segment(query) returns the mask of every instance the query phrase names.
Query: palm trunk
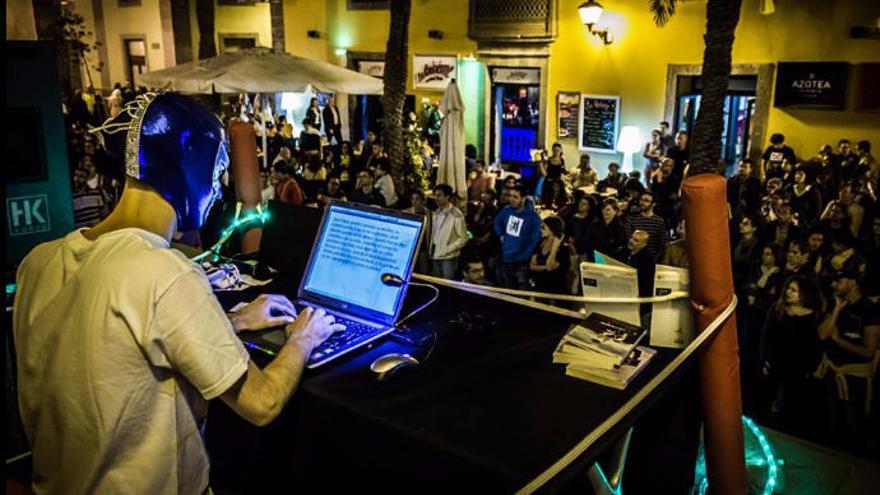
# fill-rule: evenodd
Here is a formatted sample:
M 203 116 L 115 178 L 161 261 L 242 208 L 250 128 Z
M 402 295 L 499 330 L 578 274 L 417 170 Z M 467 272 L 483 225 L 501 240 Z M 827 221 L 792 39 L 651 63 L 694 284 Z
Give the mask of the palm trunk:
M 217 51 L 215 41 L 215 13 L 214 0 L 196 0 L 196 9 L 199 34 L 199 39 L 198 58 L 203 59 L 217 56 Z
M 742 0 L 707 0 L 707 28 L 704 36 L 705 44 L 701 80 L 703 87 L 700 108 L 690 141 L 690 152 L 691 174 L 706 173 L 724 173 L 724 166 L 720 163 L 721 153 L 721 137 L 723 130 L 723 105 L 732 63 L 732 51 L 735 31 L 740 15 Z
M 391 164 L 391 174 L 399 197 L 407 197 L 409 192 L 405 190 L 405 183 L 403 179 L 405 172 L 405 163 L 403 123 L 403 113 L 408 72 L 408 31 L 412 4 L 412 0 L 391 0 L 390 9 L 391 16 L 389 36 L 386 48 L 383 97 L 382 102 L 384 110 L 383 129 L 384 144 Z

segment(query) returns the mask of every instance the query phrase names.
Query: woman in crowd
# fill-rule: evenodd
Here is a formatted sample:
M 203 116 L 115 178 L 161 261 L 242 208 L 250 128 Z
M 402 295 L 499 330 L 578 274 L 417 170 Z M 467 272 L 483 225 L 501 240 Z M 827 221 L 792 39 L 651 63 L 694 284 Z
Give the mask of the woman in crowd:
M 561 179 L 553 180 L 548 179 L 544 185 L 541 200 L 541 206 L 546 209 L 556 211 L 558 211 L 568 204 L 568 194 Z
M 623 259 L 627 248 L 627 241 L 625 229 L 619 217 L 619 207 L 617 201 L 612 198 L 608 198 L 603 201 L 601 211 L 601 217 L 594 220 L 582 235 L 574 240 L 577 251 L 585 256 L 587 261 L 594 261 L 593 251 L 595 250 L 619 260 Z
M 311 98 L 309 106 L 306 112 L 305 120 L 313 127 L 317 129 L 321 129 L 321 110 L 319 106 L 317 98 Z
M 644 146 L 643 157 L 645 161 L 644 174 L 644 178 L 646 185 L 650 185 L 652 179 L 655 171 L 659 168 L 661 158 L 665 155 L 666 149 L 662 142 L 662 135 L 659 129 L 655 129 L 651 131 L 651 141 Z
M 574 190 L 585 188 L 591 189 L 596 187 L 599 181 L 597 172 L 591 167 L 589 155 L 585 153 L 580 156 L 579 163 L 577 169 L 570 174 L 571 185 Z
M 555 215 L 544 219 L 541 228 L 541 241 L 538 245 L 536 252 L 532 255 L 529 267 L 535 290 L 539 292 L 566 293 L 566 278 L 568 263 L 568 254 L 564 242 L 564 222 Z
M 495 176 L 486 172 L 485 162 L 479 159 L 474 161 L 473 168 L 468 178 L 468 197 L 469 201 L 479 201 L 485 191 L 490 189 L 494 189 L 495 185 Z
M 565 164 L 565 160 L 562 147 L 560 143 L 554 143 L 551 148 L 551 154 L 546 163 L 546 179 L 548 180 L 559 181 L 566 172 Z
M 796 276 L 789 280 L 783 291 L 768 312 L 762 332 L 761 361 L 761 372 L 766 384 L 766 396 L 770 403 L 769 410 L 771 417 L 782 417 L 785 425 L 798 431 L 809 429 L 808 419 L 814 417 L 809 413 L 813 408 L 811 397 L 817 394 L 813 389 L 818 383 L 812 376 L 819 363 L 821 353 L 817 333 L 821 303 L 819 291 L 811 277 Z
M 821 212 L 821 197 L 819 192 L 813 185 L 811 168 L 805 165 L 799 165 L 796 169 L 794 175 L 794 182 L 790 187 L 788 192 L 792 209 L 797 217 L 799 226 L 803 229 L 809 229 L 816 223 Z

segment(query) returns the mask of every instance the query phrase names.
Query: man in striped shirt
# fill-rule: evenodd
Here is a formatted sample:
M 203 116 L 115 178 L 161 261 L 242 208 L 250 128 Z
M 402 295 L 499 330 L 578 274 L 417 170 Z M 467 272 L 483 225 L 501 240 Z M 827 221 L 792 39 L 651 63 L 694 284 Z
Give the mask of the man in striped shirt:
M 665 220 L 654 212 L 656 204 L 656 199 L 653 193 L 646 191 L 639 196 L 639 214 L 628 216 L 625 223 L 627 238 L 631 237 L 634 231 L 639 230 L 647 232 L 649 236 L 646 249 L 656 263 L 663 252 L 668 239 L 668 233 Z

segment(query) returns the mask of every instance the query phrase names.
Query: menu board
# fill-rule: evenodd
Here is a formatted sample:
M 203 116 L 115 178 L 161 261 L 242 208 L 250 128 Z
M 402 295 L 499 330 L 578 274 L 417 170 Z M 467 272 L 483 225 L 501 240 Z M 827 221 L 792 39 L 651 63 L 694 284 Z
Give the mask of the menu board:
M 578 134 L 578 107 L 580 100 L 580 93 L 559 92 L 557 96 L 557 113 L 558 123 L 557 132 L 558 138 L 576 138 Z
M 603 153 L 615 153 L 619 124 L 619 110 L 620 96 L 581 94 L 579 128 L 578 134 L 579 138 L 578 144 L 581 150 Z

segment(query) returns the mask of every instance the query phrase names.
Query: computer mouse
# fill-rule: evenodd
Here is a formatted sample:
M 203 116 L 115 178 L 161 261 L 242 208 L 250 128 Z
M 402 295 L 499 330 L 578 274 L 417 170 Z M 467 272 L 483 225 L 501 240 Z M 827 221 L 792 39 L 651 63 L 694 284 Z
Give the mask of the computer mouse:
M 386 380 L 395 374 L 401 369 L 419 365 L 419 361 L 410 355 L 401 353 L 390 353 L 381 356 L 374 360 L 370 366 L 371 371 L 375 373 L 377 380 L 382 381 Z

